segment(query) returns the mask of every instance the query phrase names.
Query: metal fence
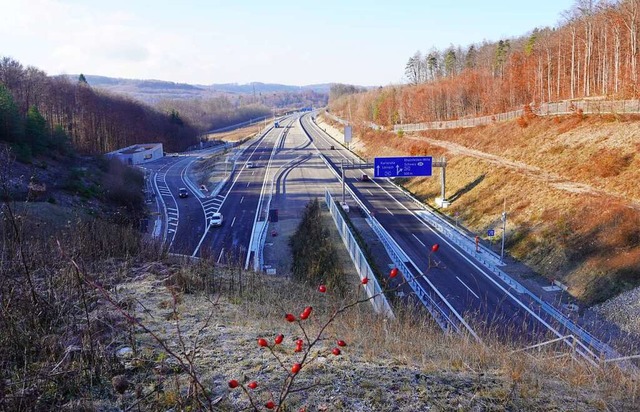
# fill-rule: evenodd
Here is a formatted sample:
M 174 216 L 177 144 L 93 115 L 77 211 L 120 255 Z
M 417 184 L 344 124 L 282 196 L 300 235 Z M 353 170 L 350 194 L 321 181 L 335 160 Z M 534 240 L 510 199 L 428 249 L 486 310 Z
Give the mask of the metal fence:
M 332 114 L 327 111 L 325 111 L 325 115 L 326 115 L 335 121 L 344 125 L 348 125 L 348 122 Z
M 543 103 L 538 106 L 531 107 L 533 114 L 540 116 L 545 116 L 568 115 L 581 112 L 584 114 L 629 114 L 640 113 L 640 100 L 619 100 L 615 101 L 605 100 L 586 100 L 582 101 L 567 101 L 551 103 Z M 524 114 L 524 110 L 521 109 L 513 111 L 492 115 L 472 118 L 447 121 L 441 121 L 407 124 L 402 124 L 394 125 L 393 130 L 396 132 L 401 131 L 411 131 L 434 130 L 475 127 L 478 126 L 491 124 L 497 122 L 516 119 Z
M 239 123 L 231 125 L 221 128 L 207 131 L 205 134 L 214 133 L 219 133 L 234 130 L 243 127 L 247 125 L 251 125 L 258 122 L 261 122 L 271 117 L 271 115 L 267 115 L 261 117 L 255 118 Z
M 330 193 L 326 190 L 325 197 L 325 201 L 333 218 L 337 228 L 361 279 L 368 278 L 369 280 L 366 285 L 362 285 L 367 294 L 371 298 L 371 302 L 375 312 L 381 314 L 389 318 L 394 318 L 393 312 L 365 256 L 357 242 L 348 225 L 345 221 Z

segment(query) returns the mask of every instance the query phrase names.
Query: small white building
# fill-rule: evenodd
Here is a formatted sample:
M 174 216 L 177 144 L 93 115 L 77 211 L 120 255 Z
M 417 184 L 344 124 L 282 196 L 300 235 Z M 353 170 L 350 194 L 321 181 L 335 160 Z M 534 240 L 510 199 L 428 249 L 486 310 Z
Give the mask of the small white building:
M 164 155 L 162 143 L 152 143 L 148 144 L 138 144 L 104 154 L 107 157 L 112 158 L 116 158 L 128 165 L 135 165 L 152 161 L 163 157 Z

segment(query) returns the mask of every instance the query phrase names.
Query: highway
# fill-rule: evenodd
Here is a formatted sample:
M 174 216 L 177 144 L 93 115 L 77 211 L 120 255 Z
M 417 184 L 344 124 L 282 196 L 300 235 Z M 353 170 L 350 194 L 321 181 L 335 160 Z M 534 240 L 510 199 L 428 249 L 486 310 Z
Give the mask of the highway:
M 373 177 L 373 169 L 345 170 L 345 180 L 351 189 L 387 231 L 409 258 L 406 263 L 420 283 L 428 290 L 427 279 L 435 286 L 455 310 L 474 330 L 505 335 L 518 342 L 534 343 L 564 335 L 561 331 L 554 332 L 557 327 L 553 321 L 539 311 L 532 302 L 520 295 L 448 240 L 434 230 L 414 213 L 417 209 L 414 202 L 408 199 L 406 194 L 386 179 L 363 181 L 356 179 L 365 173 Z M 336 150 L 325 150 L 328 159 L 339 175 L 341 161 L 357 161 L 352 154 L 327 135 L 312 122 L 309 114 L 300 121 L 319 149 L 328 149 L 333 145 Z M 437 243 L 440 247 L 437 253 L 431 253 L 431 246 Z
M 318 154 L 322 153 L 336 175 L 340 176 L 340 163 L 361 161 L 317 127 L 309 115 L 280 120 L 282 127 L 269 129 L 260 137 L 249 142 L 236 162 L 237 166 L 220 192 L 214 197 L 199 196 L 186 182 L 185 174 L 188 167 L 200 153 L 177 157 L 168 157 L 148 165 L 154 176 L 154 185 L 166 209 L 165 241 L 173 253 L 197 257 L 207 256 L 222 264 L 249 265 L 262 250 L 269 204 L 276 208 L 295 202 L 300 210 L 310 197 L 318 197 L 328 186 L 335 197 L 341 193 L 335 179 L 322 171 L 324 164 Z M 404 192 L 387 179 L 359 180 L 363 173 L 373 177 L 372 169 L 345 170 L 345 180 L 350 190 L 372 214 L 406 256 L 403 262 L 422 288 L 438 295 L 457 320 L 473 334 L 507 336 L 515 343 L 532 344 L 572 334 L 526 294 L 519 293 L 451 241 L 436 231 L 417 215 L 418 207 Z M 220 227 L 208 227 L 208 219 L 214 211 L 224 214 L 224 224 Z M 193 195 L 185 199 L 177 198 L 178 187 L 187 187 Z M 289 183 L 298 185 L 299 194 L 287 191 Z M 436 253 L 431 253 L 431 246 L 437 243 L 440 247 Z M 249 161 L 256 167 L 245 167 Z M 293 133 L 289 143 L 286 136 Z

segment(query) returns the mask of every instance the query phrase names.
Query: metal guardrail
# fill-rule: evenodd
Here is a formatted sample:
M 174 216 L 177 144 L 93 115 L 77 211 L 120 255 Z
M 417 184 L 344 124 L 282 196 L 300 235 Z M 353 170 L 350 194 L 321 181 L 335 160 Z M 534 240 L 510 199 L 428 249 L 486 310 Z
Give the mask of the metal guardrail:
M 362 286 L 371 300 L 371 303 L 375 312 L 383 315 L 388 318 L 394 319 L 395 317 L 391 308 L 366 258 L 349 227 L 345 221 L 330 193 L 326 190 L 325 197 L 325 201 L 340 235 L 347 250 L 361 279 L 368 278 L 369 280 L 367 284 Z
M 525 294 L 539 305 L 542 310 L 554 318 L 557 322 L 576 335 L 576 339 L 580 339 L 583 344 L 592 348 L 607 358 L 616 358 L 621 356 L 613 348 L 600 341 L 583 328 L 573 322 L 557 309 L 540 298 L 503 271 L 498 268 L 495 263 L 496 258 L 488 259 L 484 258 L 489 252 L 483 248 L 484 255 L 475 253 L 474 249 L 469 246 L 472 241 L 461 234 L 454 235 L 455 228 L 451 227 L 450 223 L 430 211 L 423 203 L 416 199 L 407 192 L 403 190 L 404 193 L 419 206 L 422 210 L 430 215 L 429 222 L 435 229 L 444 234 L 451 240 L 468 253 L 468 255 L 480 262 L 496 276 L 506 284 L 520 294 Z M 390 182 L 401 190 L 394 182 Z
M 450 332 L 460 333 L 461 331 L 457 321 L 450 315 L 446 305 L 437 298 L 438 294 L 430 293 L 422 287 L 405 263 L 408 259 L 397 245 L 382 226 L 372 216 L 366 220 L 378 236 L 390 257 L 418 298 L 433 317 L 434 319 L 445 333 Z
M 460 325 L 464 326 L 470 334 L 479 340 L 478 336 L 475 333 L 467 324 L 460 320 L 458 314 L 452 314 L 449 306 L 434 288 L 429 292 L 419 283 L 405 263 L 410 260 L 404 254 L 401 249 L 388 233 L 371 214 L 367 207 L 362 203 L 348 185 L 346 188 L 352 198 L 367 215 L 367 221 L 378 236 L 390 257 L 396 266 L 403 275 L 414 292 L 444 332 L 450 332 L 461 333 L 461 329 Z M 319 155 L 327 166 L 336 176 L 340 180 L 340 176 L 328 160 L 324 155 Z

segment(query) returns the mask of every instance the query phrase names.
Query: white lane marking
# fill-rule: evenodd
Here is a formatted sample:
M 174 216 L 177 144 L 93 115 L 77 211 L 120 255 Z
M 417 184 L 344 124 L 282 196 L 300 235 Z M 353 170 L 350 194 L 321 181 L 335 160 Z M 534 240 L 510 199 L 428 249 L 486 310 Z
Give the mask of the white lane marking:
M 250 183 L 251 182 L 247 182 L 246 188 L 247 187 L 249 187 Z
M 457 276 L 456 277 L 460 282 L 461 283 L 467 288 L 469 292 L 473 294 L 477 299 L 480 299 L 478 295 L 472 291 L 472 289 L 468 286 Z
M 234 217 L 231 224 L 231 226 L 232 228 L 236 220 L 236 217 Z
M 224 249 L 225 248 L 222 248 L 219 256 L 216 262 L 216 263 L 220 263 L 221 260 L 223 255 Z
M 244 197 L 243 195 L 240 200 L 240 204 L 243 203 Z
M 255 173 L 255 171 L 252 171 L 251 175 L 253 176 Z
M 426 247 L 426 245 L 421 241 L 420 240 L 415 234 L 412 234 L 413 237 L 424 247 Z
M 385 208 L 388 212 L 389 214 L 393 215 L 393 214 L 386 206 Z
M 369 194 L 373 196 L 373 193 L 368 189 L 366 189 Z

